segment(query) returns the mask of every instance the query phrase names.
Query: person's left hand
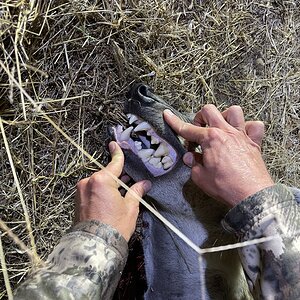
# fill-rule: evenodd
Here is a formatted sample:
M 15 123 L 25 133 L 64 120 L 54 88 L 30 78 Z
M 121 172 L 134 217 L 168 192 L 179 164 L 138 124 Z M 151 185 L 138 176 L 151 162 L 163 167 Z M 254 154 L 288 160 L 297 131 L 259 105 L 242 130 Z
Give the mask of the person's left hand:
M 80 180 L 77 185 L 77 191 L 75 199 L 75 223 L 90 220 L 96 220 L 110 225 L 116 229 L 128 242 L 135 229 L 139 208 L 139 202 L 131 193 L 127 192 L 123 198 L 118 190 L 119 184 L 104 170 L 100 171 L 96 172 L 90 177 Z M 121 175 L 124 163 L 124 156 L 122 150 L 116 142 L 110 142 L 109 147 L 112 157 L 112 161 L 107 165 L 106 169 L 118 178 Z M 130 189 L 141 197 L 149 191 L 151 187 L 151 182 L 146 180 L 135 183 Z

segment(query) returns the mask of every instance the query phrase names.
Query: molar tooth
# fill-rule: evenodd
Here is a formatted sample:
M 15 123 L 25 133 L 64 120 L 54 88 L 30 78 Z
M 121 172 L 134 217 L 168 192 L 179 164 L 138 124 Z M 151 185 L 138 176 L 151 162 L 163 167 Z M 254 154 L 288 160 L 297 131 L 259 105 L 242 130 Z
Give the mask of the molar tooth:
M 149 161 L 149 163 L 155 167 L 158 166 L 156 165 L 160 163 L 160 158 L 154 157 L 152 157 Z
M 131 124 L 139 119 L 138 118 L 136 115 L 131 115 L 130 119 L 129 120 L 129 124 Z
M 154 150 L 152 149 L 142 149 L 138 151 L 138 155 L 143 161 L 144 162 L 149 160 L 151 156 L 154 152 Z
M 153 136 L 151 136 L 151 144 L 159 144 L 160 142 L 160 141 L 157 137 Z
M 134 141 L 136 142 L 134 143 L 137 150 L 141 150 L 142 148 L 142 143 L 138 141 Z
M 164 156 L 162 159 L 162 163 L 165 163 L 169 162 L 173 163 L 173 161 L 171 157 L 169 156 Z
M 130 137 L 131 132 L 133 128 L 133 126 L 132 126 L 128 128 L 123 131 L 120 136 L 119 140 L 122 141 L 128 141 Z
M 150 124 L 146 122 L 143 122 L 141 123 L 137 126 L 134 128 L 134 132 L 140 131 L 144 131 L 142 130 L 146 131 L 150 129 L 151 129 L 151 128 Z
M 167 145 L 165 143 L 161 143 L 157 149 L 154 154 L 155 157 L 159 157 L 164 156 L 169 154 L 169 150 Z
M 173 165 L 173 162 L 171 161 L 169 161 L 165 163 L 164 162 L 163 167 L 165 170 L 169 168 Z

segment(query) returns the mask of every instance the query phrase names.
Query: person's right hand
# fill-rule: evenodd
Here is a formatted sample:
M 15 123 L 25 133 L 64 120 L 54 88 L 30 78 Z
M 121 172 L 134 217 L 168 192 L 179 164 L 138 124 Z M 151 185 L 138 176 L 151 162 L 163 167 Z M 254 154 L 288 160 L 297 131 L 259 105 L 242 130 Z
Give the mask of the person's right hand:
M 195 142 L 201 146 L 202 150 L 201 162 L 195 160 L 195 154 L 187 153 L 184 157 L 184 162 L 192 167 L 192 180 L 205 192 L 216 199 L 220 200 L 232 207 L 247 197 L 267 187 L 275 185 L 267 170 L 261 155 L 260 146 L 263 134 L 263 124 L 260 122 L 245 122 L 242 110 L 239 106 L 234 106 L 222 113 L 213 105 L 205 105 L 196 115 L 194 122 L 195 125 L 184 122 L 168 110 L 164 111 L 164 117 L 166 121 L 176 133 L 191 142 Z

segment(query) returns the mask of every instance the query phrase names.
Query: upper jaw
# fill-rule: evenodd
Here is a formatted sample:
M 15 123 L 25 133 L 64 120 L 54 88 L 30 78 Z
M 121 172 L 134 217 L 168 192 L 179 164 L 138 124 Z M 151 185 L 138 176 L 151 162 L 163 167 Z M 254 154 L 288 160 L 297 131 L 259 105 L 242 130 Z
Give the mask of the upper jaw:
M 135 156 L 142 160 L 145 168 L 152 176 L 157 177 L 165 174 L 173 170 L 185 151 L 177 137 L 168 125 L 163 121 L 163 110 L 171 107 L 154 94 L 147 85 L 140 84 L 136 84 L 127 95 L 128 99 L 125 105 L 125 113 L 127 114 L 128 122 L 125 129 L 120 124 L 113 129 L 115 139 L 124 150 L 128 150 L 125 155 Z

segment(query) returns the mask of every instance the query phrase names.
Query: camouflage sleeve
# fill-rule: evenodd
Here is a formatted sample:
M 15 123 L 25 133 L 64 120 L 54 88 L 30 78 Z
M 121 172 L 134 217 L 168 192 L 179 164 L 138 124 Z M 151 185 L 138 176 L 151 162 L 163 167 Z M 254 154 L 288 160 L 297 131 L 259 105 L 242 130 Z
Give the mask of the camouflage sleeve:
M 265 189 L 251 196 L 229 211 L 224 220 L 224 227 L 237 235 L 240 241 L 244 241 L 264 237 L 275 237 L 270 241 L 249 246 L 240 249 L 240 256 L 248 283 L 251 291 L 255 299 L 300 299 L 300 240 L 299 236 L 300 226 L 300 190 L 286 187 L 280 184 Z
M 29 277 L 15 292 L 15 299 L 29 299 L 33 300 L 54 299 L 62 299 L 66 300 L 71 299 L 111 299 L 117 285 L 126 262 L 128 251 L 128 246 L 126 241 L 115 229 L 108 225 L 95 221 L 87 221 L 76 225 L 64 236 L 48 258 L 46 267 L 40 269 Z

